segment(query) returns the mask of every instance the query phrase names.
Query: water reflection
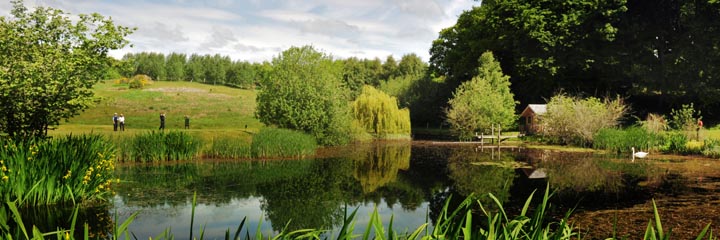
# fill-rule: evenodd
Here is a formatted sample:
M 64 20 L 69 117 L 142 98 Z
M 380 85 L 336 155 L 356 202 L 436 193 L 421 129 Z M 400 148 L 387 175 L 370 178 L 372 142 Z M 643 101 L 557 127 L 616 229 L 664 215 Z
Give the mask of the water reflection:
M 342 222 L 345 209 L 358 209 L 355 227 L 357 232 L 363 231 L 370 214 L 376 206 L 386 223 L 394 214 L 393 228 L 399 230 L 413 230 L 428 219 L 436 219 L 446 201 L 452 198 L 451 207 L 472 193 L 492 210 L 494 204 L 486 197 L 491 193 L 504 203 L 505 210 L 512 214 L 522 208 L 528 195 L 537 189 L 544 190 L 547 182 L 554 188 L 556 195 L 552 200 L 554 205 L 559 207 L 554 213 L 562 216 L 568 208 L 577 207 L 579 212 L 623 208 L 647 201 L 654 194 L 686 193 L 688 182 L 696 181 L 677 171 L 668 171 L 660 167 L 658 162 L 644 161 L 629 162 L 616 156 L 597 155 L 590 153 L 564 153 L 542 150 L 512 148 L 508 149 L 489 148 L 479 149 L 473 145 L 436 145 L 427 143 L 387 142 L 333 149 L 341 153 L 328 158 L 316 159 L 272 161 L 221 161 L 203 160 L 198 162 L 155 166 L 126 166 L 118 168 L 117 173 L 121 180 L 113 204 L 84 215 L 106 219 L 92 226 L 98 236 L 106 236 L 112 223 L 110 213 L 117 211 L 120 222 L 136 211 L 140 213 L 129 229 L 139 238 L 156 236 L 170 227 L 178 240 L 189 236 L 191 202 L 193 193 L 197 192 L 198 203 L 195 221 L 195 233 L 204 225 L 206 238 L 223 238 L 226 229 L 234 230 L 246 216 L 246 225 L 253 233 L 258 226 L 264 234 L 270 234 L 286 227 L 290 230 L 308 228 L 337 229 Z M 41 213 L 27 214 L 41 216 L 32 219 L 37 225 L 42 225 L 43 219 L 69 219 L 69 212 Z M 57 222 L 46 222 L 44 226 L 65 226 Z

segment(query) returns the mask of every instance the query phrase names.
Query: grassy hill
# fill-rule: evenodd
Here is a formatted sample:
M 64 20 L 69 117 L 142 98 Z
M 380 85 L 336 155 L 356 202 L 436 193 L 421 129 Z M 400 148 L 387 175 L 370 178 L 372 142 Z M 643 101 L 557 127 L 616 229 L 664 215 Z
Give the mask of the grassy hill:
M 141 89 L 129 89 L 126 84 L 116 84 L 112 81 L 102 81 L 95 85 L 95 93 L 98 100 L 94 105 L 79 115 L 63 123 L 55 130 L 50 131 L 49 135 L 57 135 L 85 133 L 91 132 L 105 134 L 132 134 L 138 132 L 159 129 L 159 113 L 166 113 L 166 130 L 179 130 L 184 129 L 184 115 L 190 116 L 191 121 L 189 133 L 205 137 L 232 135 L 230 136 L 245 136 L 249 138 L 251 133 L 257 132 L 263 125 L 254 117 L 256 94 L 255 90 L 247 90 L 189 82 L 156 82 Z M 125 133 L 113 132 L 112 121 L 113 113 L 125 114 L 126 129 Z

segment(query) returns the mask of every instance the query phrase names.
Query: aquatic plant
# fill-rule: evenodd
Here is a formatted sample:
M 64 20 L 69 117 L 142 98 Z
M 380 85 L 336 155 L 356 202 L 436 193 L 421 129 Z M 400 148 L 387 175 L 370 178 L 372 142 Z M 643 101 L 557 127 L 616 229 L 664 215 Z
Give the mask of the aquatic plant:
M 204 157 L 221 158 L 252 158 L 251 149 L 251 143 L 243 139 L 231 137 L 213 137 L 208 147 L 203 152 Z
M 37 205 L 73 202 L 95 199 L 101 199 L 111 194 L 111 186 L 118 180 L 114 178 L 115 149 L 106 139 L 98 135 L 70 135 L 61 138 L 51 139 L 32 139 L 21 141 L 6 139 L 0 140 L 0 195 L 3 201 L 15 201 L 20 205 Z
M 257 134 L 253 136 L 251 147 L 252 156 L 257 158 L 278 157 L 302 157 L 313 154 L 317 147 L 316 139 L 311 135 L 300 132 L 287 129 L 269 128 L 262 128 Z
M 608 128 L 601 129 L 593 136 L 593 148 L 600 149 L 604 149 L 616 152 L 629 152 L 632 146 L 633 147 L 644 150 L 657 148 L 662 143 L 663 139 L 662 135 L 651 132 L 642 127 L 631 127 L 626 129 Z
M 182 160 L 191 160 L 200 154 L 201 141 L 187 133 L 179 131 L 151 131 L 138 134 L 129 139 L 125 139 L 126 142 L 120 144 L 120 161 L 152 162 Z

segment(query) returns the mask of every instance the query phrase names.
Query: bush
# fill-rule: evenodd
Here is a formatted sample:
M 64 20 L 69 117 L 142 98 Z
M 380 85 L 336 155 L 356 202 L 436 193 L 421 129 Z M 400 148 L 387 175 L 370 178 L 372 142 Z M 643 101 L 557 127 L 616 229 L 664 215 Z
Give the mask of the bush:
M 403 136 L 409 139 L 411 128 L 409 111 L 407 108 L 399 109 L 397 103 L 397 99 L 386 94 L 368 85 L 364 86 L 360 95 L 352 104 L 353 115 L 357 125 L 361 126 L 369 133 L 378 138 L 388 138 L 394 136 Z
M 661 147 L 661 151 L 668 153 L 675 153 L 682 154 L 686 152 L 686 145 L 688 141 L 688 140 L 687 136 L 681 133 L 674 132 L 667 135 L 664 145 Z
M 625 115 L 627 108 L 621 98 L 601 100 L 593 97 L 582 99 L 575 97 L 570 97 L 562 93 L 551 98 L 547 105 L 547 112 L 541 120 L 543 125 L 544 133 L 549 136 L 557 139 L 560 143 L 567 144 L 573 144 L 581 146 L 586 146 L 592 143 L 594 135 L 601 129 L 606 128 L 611 128 L 618 125 L 620 118 Z
M 651 133 L 658 134 L 662 133 L 668 129 L 669 127 L 668 123 L 664 116 L 662 115 L 650 113 L 647 115 L 646 120 L 641 122 L 642 127 L 646 130 Z
M 672 109 L 671 112 L 670 126 L 676 130 L 681 131 L 685 134 L 688 139 L 693 139 L 697 137 L 695 130 L 696 130 L 697 126 L 697 122 L 700 118 L 700 111 L 695 111 L 693 103 L 688 104 L 690 105 L 683 104 L 681 109 Z
M 150 76 L 139 74 L 141 75 L 136 75 L 131 78 L 128 83 L 130 89 L 140 89 L 144 88 L 147 85 L 152 84 L 152 80 Z
M 701 154 L 704 148 L 704 142 L 703 142 L 692 140 L 693 141 L 688 141 L 685 145 L 685 154 Z
M 314 154 L 317 147 L 316 139 L 311 135 L 300 132 L 287 129 L 267 128 L 263 128 L 255 135 L 253 137 L 251 148 L 252 155 L 257 158 L 278 157 L 303 157 L 309 155 Z
M 720 158 L 720 140 L 716 139 L 706 139 L 704 142 L 704 147 L 701 153 L 705 156 L 715 158 Z

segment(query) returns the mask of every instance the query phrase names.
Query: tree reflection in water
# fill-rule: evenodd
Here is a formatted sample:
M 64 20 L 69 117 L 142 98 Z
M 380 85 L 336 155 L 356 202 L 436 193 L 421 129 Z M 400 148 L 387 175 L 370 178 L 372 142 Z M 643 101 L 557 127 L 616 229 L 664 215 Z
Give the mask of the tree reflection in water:
M 452 199 L 450 209 L 472 192 L 489 210 L 496 206 L 487 197 L 490 192 L 501 201 L 508 213 L 517 212 L 532 191 L 545 188 L 548 181 L 557 194 L 551 200 L 556 206 L 575 207 L 580 202 L 583 209 L 601 209 L 641 201 L 648 198 L 647 190 L 668 189 L 675 192 L 684 180 L 670 177 L 652 167 L 650 163 L 625 161 L 586 153 L 560 153 L 543 150 L 525 149 L 479 150 L 472 144 L 451 145 L 415 144 L 408 142 L 382 142 L 372 144 L 354 145 L 333 150 L 342 153 L 330 158 L 259 161 L 215 161 L 211 160 L 165 165 L 119 167 L 116 172 L 121 180 L 115 197 L 126 212 L 140 209 L 143 213 L 136 219 L 137 224 L 163 222 L 188 222 L 185 212 L 195 191 L 198 195 L 198 201 L 209 220 L 216 220 L 214 213 L 222 213 L 229 225 L 218 228 L 236 228 L 239 221 L 245 216 L 257 216 L 248 220 L 253 224 L 258 224 L 260 216 L 264 217 L 263 231 L 281 230 L 289 221 L 288 230 L 307 228 L 332 229 L 341 224 L 345 208 L 371 212 L 374 205 L 385 209 L 383 219 L 388 222 L 390 214 L 395 214 L 394 225 L 416 229 L 429 216 L 434 221 L 448 199 Z M 160 226 L 145 233 L 133 232 L 141 238 L 157 235 L 168 226 Z M 525 174 L 541 168 L 548 178 L 529 179 Z M 63 213 L 47 217 L 38 217 L 36 224 L 41 225 L 41 219 L 67 219 Z M 120 212 L 120 219 L 130 214 Z M 105 215 L 114 210 L 103 210 Z M 51 221 L 47 226 L 59 224 Z

